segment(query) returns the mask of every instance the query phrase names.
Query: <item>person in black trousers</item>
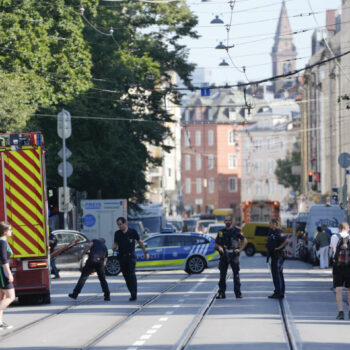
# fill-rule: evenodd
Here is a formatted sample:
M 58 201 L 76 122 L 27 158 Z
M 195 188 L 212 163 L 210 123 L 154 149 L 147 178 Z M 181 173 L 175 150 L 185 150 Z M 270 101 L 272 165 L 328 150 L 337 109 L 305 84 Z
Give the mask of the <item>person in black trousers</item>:
M 135 301 L 137 298 L 137 281 L 135 272 L 136 266 L 135 241 L 137 241 L 139 245 L 143 250 L 147 260 L 149 259 L 149 255 L 139 235 L 135 229 L 128 228 L 126 220 L 124 217 L 119 217 L 116 222 L 119 228 L 115 233 L 113 247 L 111 248 L 115 251 L 118 247 L 118 258 L 120 265 L 121 271 L 125 280 L 128 289 L 131 295 L 129 299 L 131 301 Z
M 270 227 L 268 235 L 267 246 L 267 263 L 271 256 L 271 271 L 273 279 L 274 287 L 274 293 L 267 297 L 274 299 L 280 299 L 284 298 L 285 290 L 285 285 L 283 273 L 284 253 L 284 247 L 288 244 L 288 240 L 286 236 L 284 236 L 283 232 L 280 228 L 279 219 L 273 218 L 270 222 Z
M 233 226 L 233 220 L 231 216 L 225 216 L 224 222 L 226 227 L 218 232 L 215 242 L 215 248 L 220 254 L 219 268 L 220 272 L 219 289 L 217 299 L 226 299 L 226 278 L 228 267 L 230 265 L 233 272 L 234 293 L 237 299 L 242 299 L 240 277 L 239 273 L 240 269 L 240 261 L 239 263 L 240 254 L 245 248 L 248 242 L 245 236 L 241 232 L 240 228 L 236 226 Z
M 103 238 L 98 239 L 93 239 L 85 249 L 86 251 L 90 250 L 88 259 L 82 271 L 81 276 L 76 285 L 72 294 L 71 292 L 68 296 L 73 299 L 77 299 L 77 298 L 90 274 L 94 271 L 96 271 L 104 294 L 104 301 L 110 301 L 110 293 L 108 285 L 105 276 L 105 266 L 107 262 L 108 252 Z

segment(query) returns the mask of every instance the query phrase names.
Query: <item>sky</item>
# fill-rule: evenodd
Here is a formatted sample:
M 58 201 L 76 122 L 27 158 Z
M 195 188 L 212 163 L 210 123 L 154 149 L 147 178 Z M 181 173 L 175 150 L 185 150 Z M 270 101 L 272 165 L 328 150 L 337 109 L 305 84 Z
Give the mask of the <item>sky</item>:
M 188 0 L 187 3 L 199 20 L 196 30 L 201 37 L 197 39 L 187 39 L 182 42 L 190 49 L 189 61 L 197 64 L 197 67 L 210 69 L 209 83 L 218 85 L 225 84 L 234 84 L 239 81 L 246 82 L 264 79 L 272 76 L 272 64 L 271 53 L 281 8 L 282 0 L 236 0 L 232 12 L 228 0 L 211 0 L 203 2 L 199 0 Z M 314 29 L 325 25 L 326 9 L 341 9 L 341 0 L 285 0 L 292 32 L 311 29 L 303 33 L 295 34 L 293 38 L 297 51 L 296 69 L 303 68 L 311 57 L 311 36 Z M 236 67 L 235 69 L 225 50 L 214 49 L 222 41 L 226 46 L 228 36 L 229 46 L 236 45 L 228 51 Z M 223 20 L 225 24 L 209 24 L 216 15 Z M 218 66 L 223 59 L 231 65 L 227 67 Z M 229 31 L 226 30 L 225 25 L 231 24 Z M 244 74 L 242 66 L 247 67 Z

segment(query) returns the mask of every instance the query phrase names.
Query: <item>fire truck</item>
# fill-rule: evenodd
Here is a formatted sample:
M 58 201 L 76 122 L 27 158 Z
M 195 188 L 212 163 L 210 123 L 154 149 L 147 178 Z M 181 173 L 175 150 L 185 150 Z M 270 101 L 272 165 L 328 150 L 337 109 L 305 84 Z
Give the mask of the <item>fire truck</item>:
M 280 203 L 277 201 L 251 200 L 253 201 L 247 201 L 243 202 L 241 206 L 242 212 L 242 219 L 244 223 L 251 222 L 269 222 L 273 218 L 279 218 L 280 212 Z
M 10 261 L 10 267 L 14 275 L 14 282 L 16 295 L 21 303 L 50 303 L 50 271 L 48 241 L 48 209 L 46 191 L 46 184 L 45 161 L 43 145 L 43 135 L 39 132 L 32 132 L 28 133 L 22 133 L 0 134 L 0 152 L 1 156 L 0 177 L 0 221 L 4 221 L 12 226 L 13 236 L 8 240 L 13 252 Z

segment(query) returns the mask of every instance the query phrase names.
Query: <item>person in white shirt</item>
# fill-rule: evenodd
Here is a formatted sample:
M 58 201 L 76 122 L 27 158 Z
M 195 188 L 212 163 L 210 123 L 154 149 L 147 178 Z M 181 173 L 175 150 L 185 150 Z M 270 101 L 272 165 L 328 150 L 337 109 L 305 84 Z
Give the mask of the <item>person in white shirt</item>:
M 338 308 L 338 314 L 336 318 L 342 320 L 344 319 L 343 302 L 342 294 L 343 286 L 348 289 L 348 302 L 350 308 L 350 266 L 339 266 L 334 260 L 333 267 L 333 285 L 336 291 L 336 300 Z M 333 259 L 334 259 L 338 243 L 340 238 L 347 238 L 349 235 L 349 224 L 346 222 L 344 222 L 339 225 L 339 234 L 333 234 L 331 238 L 330 246 Z M 350 317 L 350 309 L 349 311 L 349 319 Z

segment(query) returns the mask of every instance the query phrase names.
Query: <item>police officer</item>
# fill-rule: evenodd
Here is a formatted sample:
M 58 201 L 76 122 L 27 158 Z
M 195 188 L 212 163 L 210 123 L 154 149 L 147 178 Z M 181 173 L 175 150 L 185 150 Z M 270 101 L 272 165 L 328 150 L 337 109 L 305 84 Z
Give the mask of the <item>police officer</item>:
M 286 236 L 284 236 L 283 232 L 280 227 L 279 220 L 273 217 L 270 222 L 270 227 L 268 235 L 267 246 L 267 261 L 268 263 L 271 256 L 271 271 L 274 285 L 275 289 L 273 294 L 267 297 L 274 299 L 280 299 L 284 298 L 285 290 L 285 285 L 283 273 L 284 251 L 285 246 L 288 244 L 288 240 Z
M 225 216 L 224 222 L 226 227 L 218 232 L 215 242 L 215 248 L 220 254 L 219 271 L 220 269 L 219 291 L 216 299 L 225 299 L 227 269 L 229 265 L 231 266 L 233 273 L 234 293 L 238 299 L 242 298 L 239 271 L 240 270 L 239 263 L 240 252 L 244 249 L 247 244 L 247 239 L 241 234 L 241 230 L 237 227 L 232 225 L 232 216 Z
M 145 247 L 136 230 L 128 228 L 125 217 L 119 217 L 116 222 L 119 228 L 119 230 L 115 232 L 114 239 L 113 248 L 114 252 L 118 247 L 118 258 L 120 265 L 121 271 L 125 280 L 128 289 L 131 295 L 129 299 L 131 301 L 137 300 L 137 283 L 135 271 L 136 264 L 135 245 L 135 241 L 137 241 L 139 245 L 143 250 L 147 260 L 149 259 L 149 255 Z
M 108 252 L 105 241 L 102 237 L 98 239 L 93 239 L 85 248 L 85 252 L 89 250 L 89 255 L 85 265 L 82 271 L 81 276 L 76 285 L 72 294 L 71 292 L 68 296 L 73 299 L 77 299 L 78 296 L 90 274 L 94 271 L 96 271 L 104 294 L 104 301 L 110 301 L 110 293 L 108 285 L 105 276 L 105 266 L 107 262 Z

